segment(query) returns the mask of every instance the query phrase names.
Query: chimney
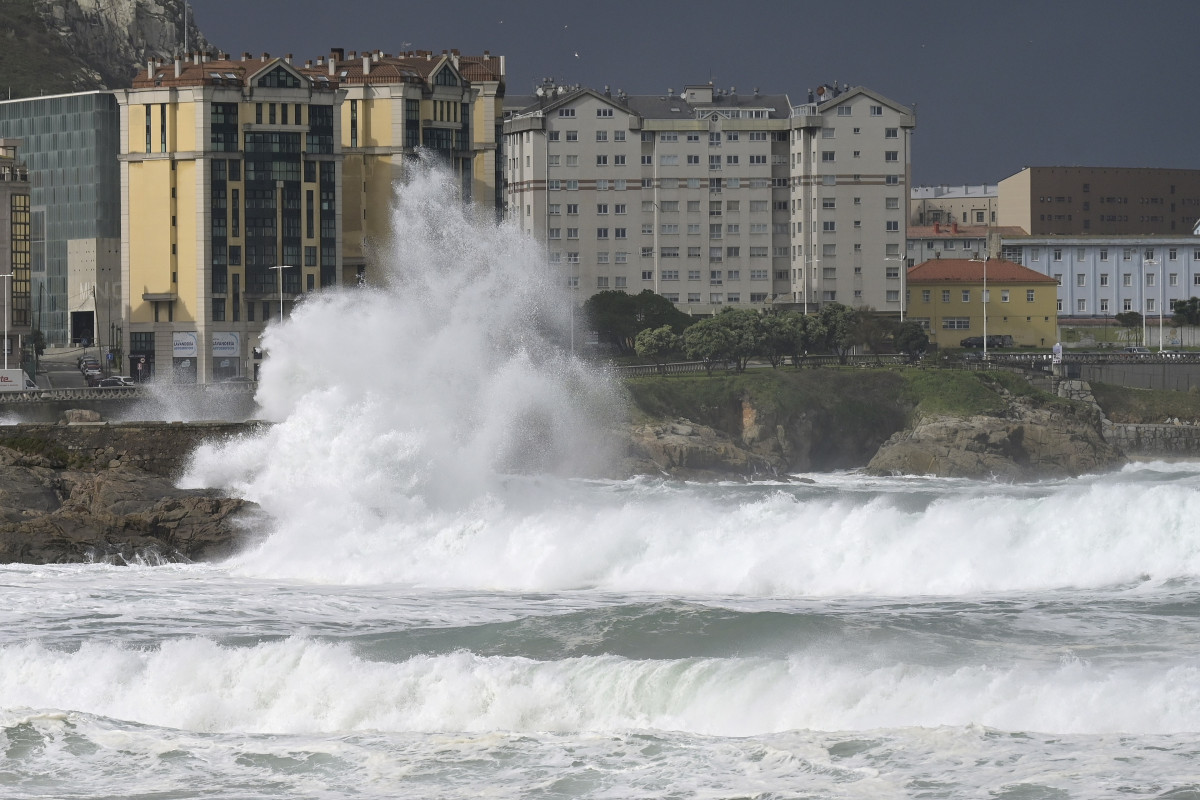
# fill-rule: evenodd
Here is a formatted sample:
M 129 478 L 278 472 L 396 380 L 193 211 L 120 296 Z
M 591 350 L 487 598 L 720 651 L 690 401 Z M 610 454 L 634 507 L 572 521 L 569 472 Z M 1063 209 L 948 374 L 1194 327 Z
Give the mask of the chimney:
M 319 67 L 323 67 L 324 65 L 324 57 L 322 56 L 323 57 L 318 57 L 315 63 L 315 66 Z
M 330 61 L 337 61 L 344 60 L 345 56 L 345 52 L 344 48 L 331 48 Z
M 265 62 L 269 60 L 270 56 L 269 53 L 268 53 L 264 51 L 261 57 L 261 61 L 265 63 Z
M 362 66 L 363 74 L 364 78 L 370 75 L 371 67 L 372 60 L 370 54 L 362 56 Z
M 244 51 L 242 55 L 242 60 L 244 61 L 248 61 L 251 59 L 251 55 L 248 51 Z
M 940 234 L 940 223 L 936 222 L 934 222 L 934 227 L 933 225 L 934 233 L 935 234 Z
M 958 223 L 953 221 L 952 226 L 952 233 L 957 234 L 958 232 Z
M 286 63 L 291 64 L 293 58 L 293 54 L 289 53 L 285 55 L 284 60 Z
M 176 57 L 174 60 L 174 76 L 177 78 L 181 77 L 182 71 L 182 61 L 180 57 Z
M 148 60 L 146 64 L 147 70 L 147 79 L 154 79 L 154 64 L 153 60 Z
M 337 61 L 332 53 L 328 62 L 328 75 L 332 77 L 336 75 Z

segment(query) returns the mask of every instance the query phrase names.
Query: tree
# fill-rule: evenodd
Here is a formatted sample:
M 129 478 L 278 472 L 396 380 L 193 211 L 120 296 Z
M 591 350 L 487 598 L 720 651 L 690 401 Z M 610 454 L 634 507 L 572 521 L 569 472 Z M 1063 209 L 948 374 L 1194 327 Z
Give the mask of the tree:
M 895 330 L 895 324 L 891 318 L 880 314 L 870 307 L 864 307 L 854 311 L 855 335 L 855 343 L 861 345 L 868 351 L 874 354 L 878 354 L 887 350 L 892 342 Z
M 1125 329 L 1122 336 L 1127 340 L 1132 338 L 1134 329 L 1141 327 L 1142 323 L 1142 315 L 1136 311 L 1129 311 L 1116 314 L 1114 318 L 1118 325 Z
M 713 367 L 719 362 L 727 361 L 731 356 L 735 337 L 732 328 L 723 324 L 718 316 L 700 320 L 688 328 L 683 335 L 684 348 L 688 359 L 703 361 L 707 373 L 711 375 Z
M 669 354 L 679 350 L 681 345 L 681 337 L 673 331 L 668 324 L 657 328 L 647 328 L 638 333 L 635 340 L 635 351 L 639 357 L 653 360 L 660 368 Z
M 762 320 L 763 334 L 763 353 L 773 368 L 777 368 L 787 356 L 793 353 L 791 341 L 793 332 L 790 317 L 794 312 L 777 312 L 765 315 Z
M 608 290 L 599 292 L 589 297 L 583 304 L 583 313 L 590 326 L 602 340 L 610 342 L 617 347 L 618 351 L 624 354 L 631 350 L 633 338 L 639 330 L 636 311 L 638 307 L 633 296 L 623 291 Z
M 762 315 L 749 309 L 726 308 L 713 319 L 729 330 L 731 335 L 730 349 L 727 357 L 733 359 L 737 372 L 743 372 L 750 358 L 762 354 L 766 338 Z
M 818 316 L 825 333 L 824 345 L 827 350 L 837 356 L 840 364 L 846 364 L 849 352 L 858 342 L 857 312 L 847 306 L 834 302 L 823 307 Z
M 1174 313 L 1173 326 L 1178 327 L 1184 325 L 1200 325 L 1200 298 L 1192 297 L 1185 301 L 1172 301 L 1172 310 Z
M 679 311 L 672 302 L 650 290 L 644 290 L 635 296 L 619 290 L 605 290 L 592 295 L 583 303 L 583 314 L 591 329 L 595 331 L 600 339 L 612 343 L 623 355 L 635 350 L 635 337 L 641 330 L 669 325 L 675 333 L 681 333 L 694 319 Z
M 910 361 L 915 361 L 927 350 L 929 342 L 928 336 L 921 325 L 911 320 L 906 320 L 897 327 L 894 337 L 894 342 L 897 349 L 908 356 Z
M 689 326 L 695 322 L 696 318 L 682 312 L 672 302 L 661 295 L 647 289 L 634 296 L 637 327 L 639 331 L 649 328 L 658 328 L 665 325 L 669 326 L 675 334 L 680 334 Z
M 799 367 L 809 351 L 824 347 L 826 332 L 818 317 L 811 316 L 798 312 L 786 312 L 782 315 L 784 328 L 787 334 L 786 344 L 787 348 L 787 353 L 791 356 L 793 365 Z

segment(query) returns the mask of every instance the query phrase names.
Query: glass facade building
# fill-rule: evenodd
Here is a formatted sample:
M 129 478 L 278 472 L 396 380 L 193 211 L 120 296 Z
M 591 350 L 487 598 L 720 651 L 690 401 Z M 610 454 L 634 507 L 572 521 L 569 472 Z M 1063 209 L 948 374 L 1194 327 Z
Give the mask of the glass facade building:
M 43 330 L 48 345 L 66 345 L 71 337 L 69 312 L 73 304 L 71 293 L 82 289 L 70 286 L 68 257 L 69 243 L 74 240 L 120 239 L 120 173 L 118 164 L 120 120 L 118 101 L 110 92 L 87 92 L 74 94 L 29 98 L 0 102 L 0 138 L 21 139 L 17 156 L 27 166 L 30 184 L 31 276 L 31 308 L 33 327 Z

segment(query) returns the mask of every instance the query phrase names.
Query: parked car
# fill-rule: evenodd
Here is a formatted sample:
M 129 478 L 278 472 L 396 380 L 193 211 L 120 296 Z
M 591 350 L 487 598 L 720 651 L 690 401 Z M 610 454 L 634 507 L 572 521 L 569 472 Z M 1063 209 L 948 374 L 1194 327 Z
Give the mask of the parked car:
M 132 382 L 126 383 L 122 377 L 118 376 L 112 376 L 114 377 L 101 378 L 95 385 L 102 388 L 119 387 L 123 387 L 132 385 Z
M 984 340 L 982 336 L 975 336 L 962 339 L 959 346 L 966 348 L 982 348 Z
M 1151 351 L 1147 347 L 1133 346 L 1125 346 L 1122 352 L 1127 354 L 1142 355 L 1150 355 Z

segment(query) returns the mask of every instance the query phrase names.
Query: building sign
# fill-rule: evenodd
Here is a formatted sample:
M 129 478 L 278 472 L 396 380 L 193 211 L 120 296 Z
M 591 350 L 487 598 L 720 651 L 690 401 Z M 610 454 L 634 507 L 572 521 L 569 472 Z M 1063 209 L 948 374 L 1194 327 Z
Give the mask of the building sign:
M 212 349 L 211 354 L 215 357 L 236 357 L 240 355 L 240 337 L 239 333 L 233 332 L 212 332 Z
M 0 391 L 24 391 L 26 376 L 23 370 L 19 369 L 0 369 Z
M 177 331 L 173 333 L 173 357 L 179 358 L 198 357 L 198 338 L 196 332 L 185 332 Z

